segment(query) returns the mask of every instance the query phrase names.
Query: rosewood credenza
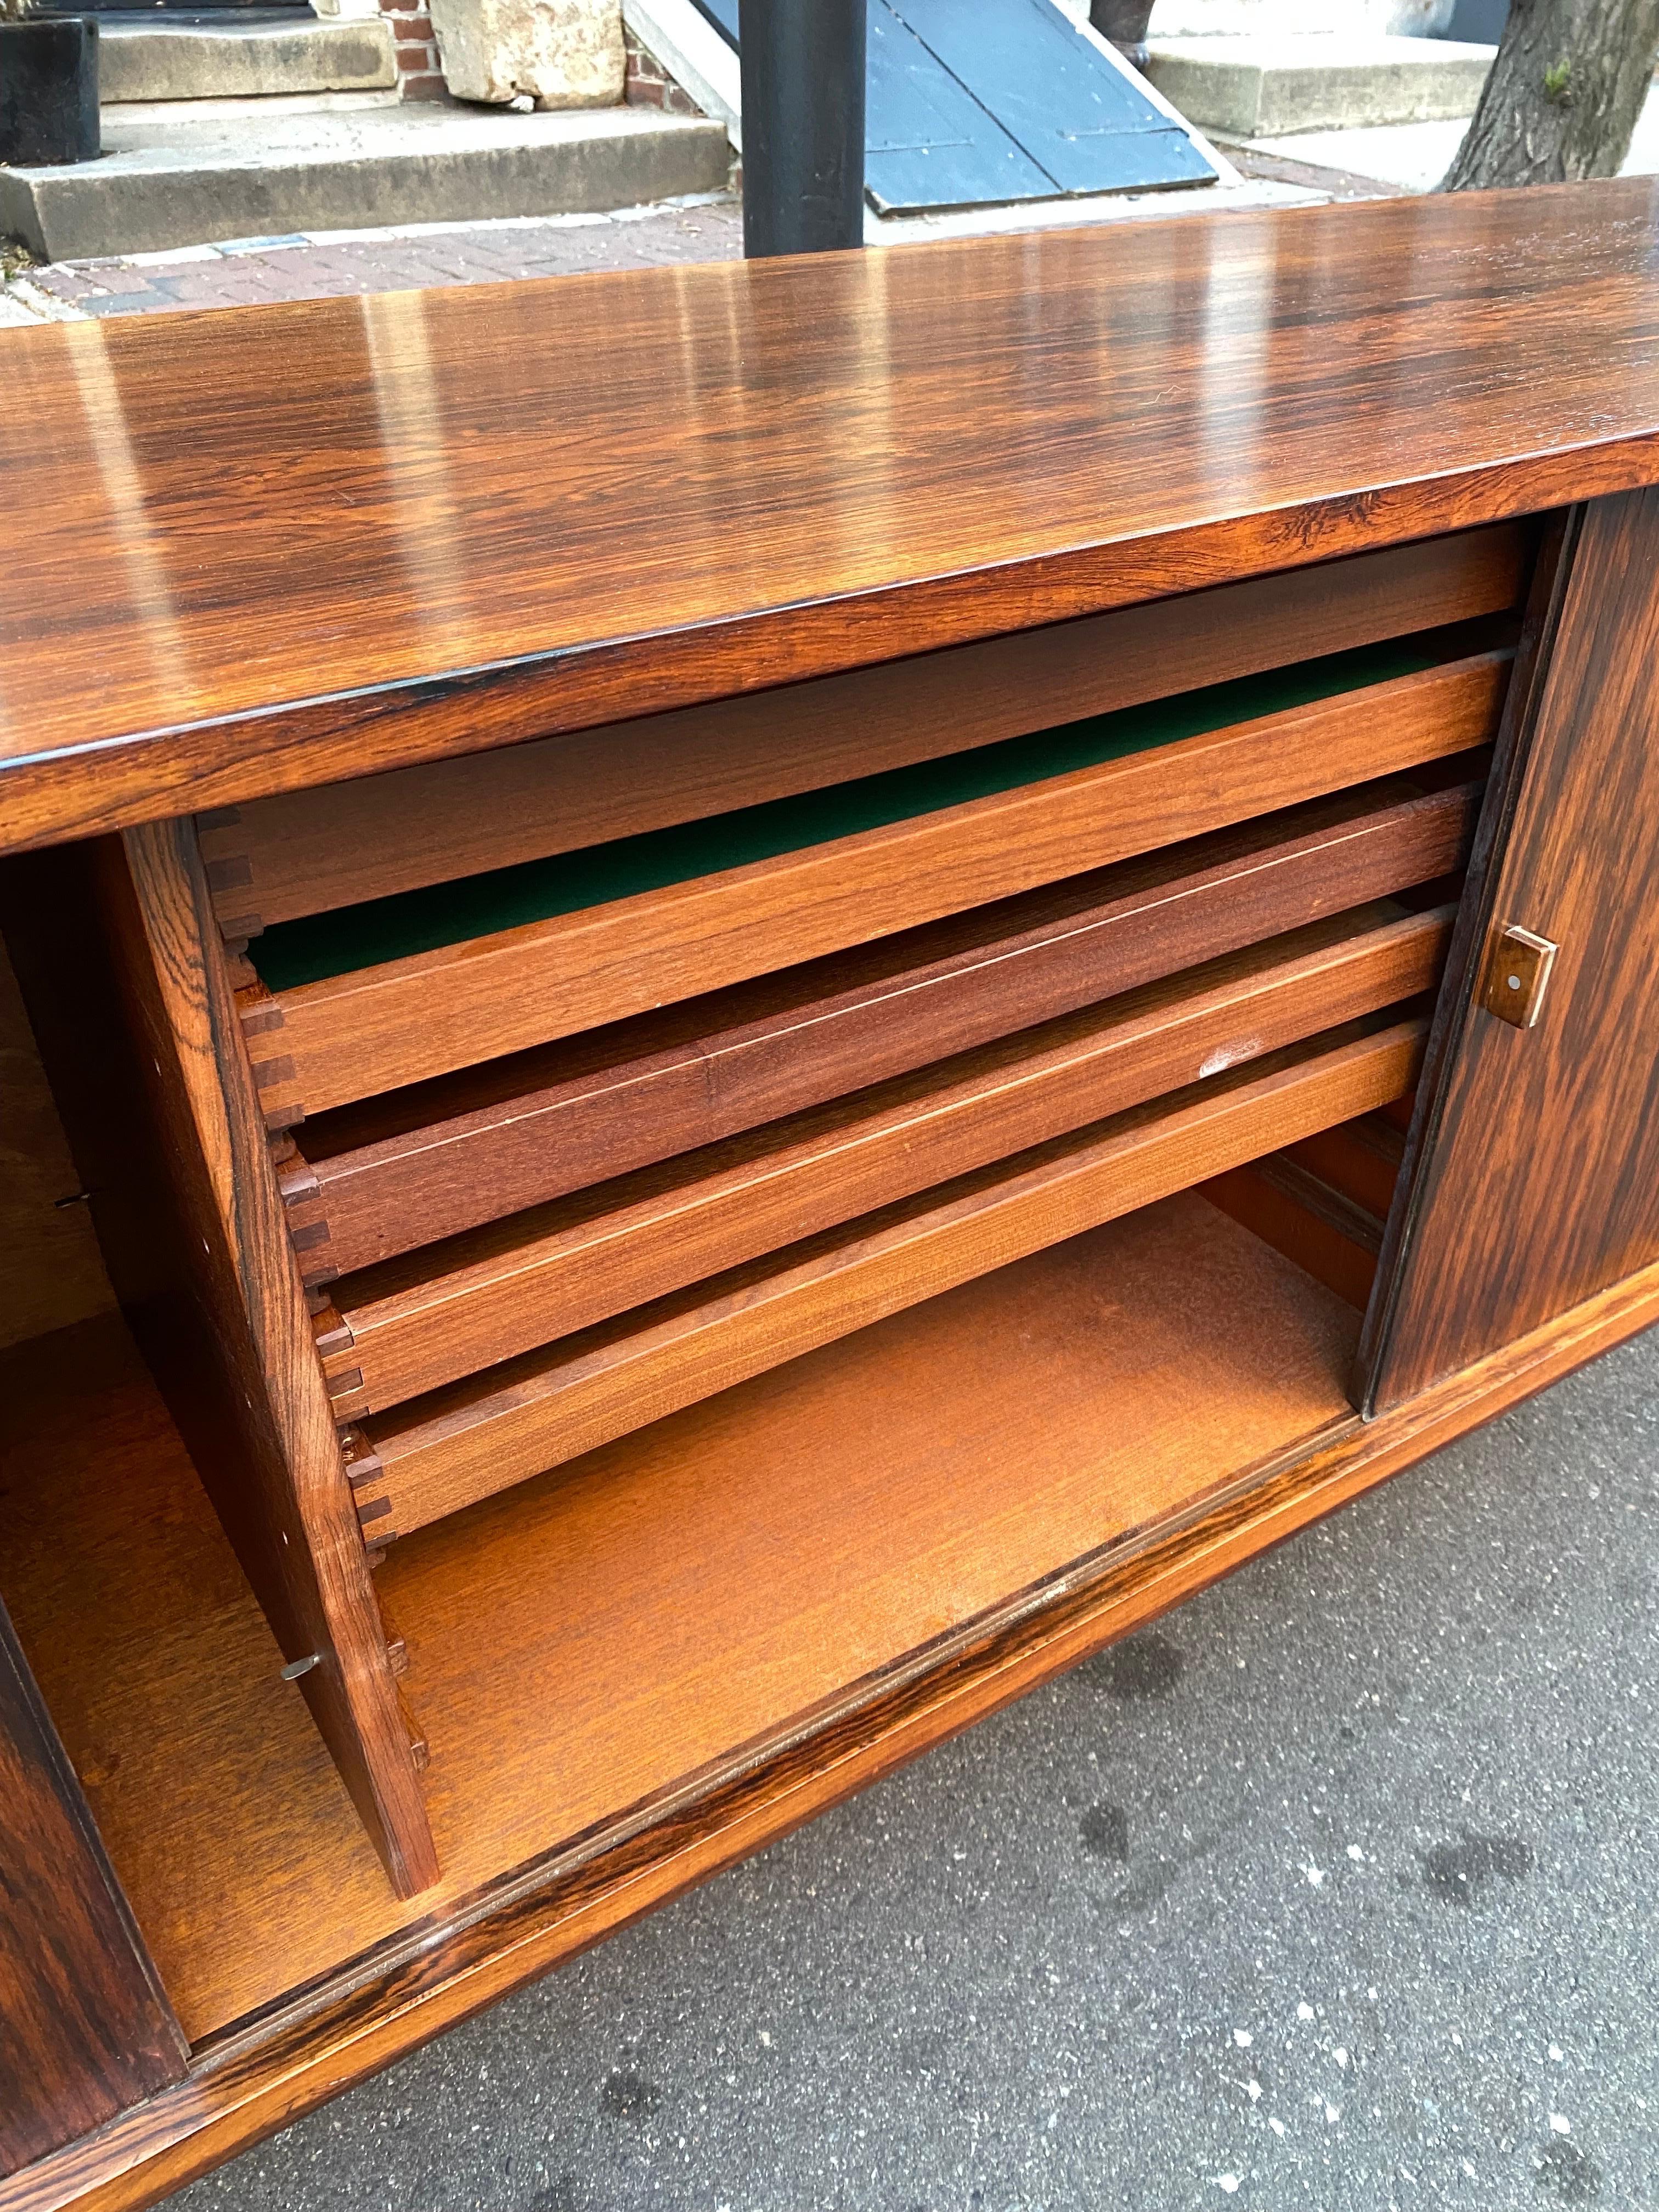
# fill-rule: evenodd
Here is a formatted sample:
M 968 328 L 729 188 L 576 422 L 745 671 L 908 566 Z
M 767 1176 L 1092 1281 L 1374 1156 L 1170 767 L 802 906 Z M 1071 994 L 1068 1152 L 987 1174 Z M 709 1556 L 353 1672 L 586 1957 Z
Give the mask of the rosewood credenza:
M 1161 220 L 902 249 L 8 331 L 0 630 L 0 1103 L 6 1115 L 0 1311 L 0 2212 L 138 2206 L 1078 1659 L 1659 1315 L 1659 182 Z

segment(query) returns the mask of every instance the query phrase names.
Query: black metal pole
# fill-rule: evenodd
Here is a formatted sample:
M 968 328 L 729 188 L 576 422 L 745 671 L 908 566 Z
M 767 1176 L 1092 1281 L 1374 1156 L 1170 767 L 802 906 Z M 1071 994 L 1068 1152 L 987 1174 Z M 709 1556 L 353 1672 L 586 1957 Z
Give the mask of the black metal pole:
M 739 0 L 744 251 L 750 258 L 860 246 L 863 240 L 866 0 Z

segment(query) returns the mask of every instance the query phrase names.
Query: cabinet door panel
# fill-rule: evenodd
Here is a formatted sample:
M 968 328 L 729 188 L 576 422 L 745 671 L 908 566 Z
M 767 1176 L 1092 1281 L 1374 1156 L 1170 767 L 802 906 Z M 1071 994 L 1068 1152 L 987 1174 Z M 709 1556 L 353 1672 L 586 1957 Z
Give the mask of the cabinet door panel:
M 47 1717 L 3 1608 L 0 1606 L 0 2178 L 16 2170 L 183 2075 L 185 2047 L 95 1833 L 80 1787 Z
M 1375 1408 L 1394 1404 L 1553 1317 L 1659 1256 L 1659 491 L 1650 489 L 1594 502 L 1581 514 L 1516 744 L 1513 817 L 1492 866 L 1484 936 L 1441 1062 L 1421 1168 L 1408 1198 L 1391 1313 L 1379 1316 L 1370 1400 Z M 1480 982 L 1498 933 L 1516 924 L 1559 945 L 1535 1026 L 1515 1027 L 1480 1005 Z

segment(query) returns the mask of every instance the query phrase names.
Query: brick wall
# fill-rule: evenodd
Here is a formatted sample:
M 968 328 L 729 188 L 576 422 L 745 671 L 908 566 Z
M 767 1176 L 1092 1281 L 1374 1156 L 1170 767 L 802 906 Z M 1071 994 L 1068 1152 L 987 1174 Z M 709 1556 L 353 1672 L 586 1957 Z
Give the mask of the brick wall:
M 652 106 L 671 113 L 696 116 L 703 112 L 683 88 L 672 79 L 659 60 L 629 31 L 624 31 L 627 58 L 624 98 L 628 104 Z
M 441 100 L 447 97 L 431 21 L 423 0 L 381 0 L 381 9 L 392 25 L 395 44 L 399 93 L 404 100 Z

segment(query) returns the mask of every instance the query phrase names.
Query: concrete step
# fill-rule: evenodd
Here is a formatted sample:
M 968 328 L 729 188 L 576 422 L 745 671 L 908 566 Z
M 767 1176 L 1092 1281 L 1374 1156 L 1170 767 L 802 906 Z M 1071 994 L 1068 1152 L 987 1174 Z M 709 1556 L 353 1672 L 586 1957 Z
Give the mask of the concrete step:
M 1492 46 L 1428 39 L 1330 33 L 1303 36 L 1202 37 L 1153 40 L 1146 69 L 1154 84 L 1188 120 L 1204 128 L 1242 137 L 1277 137 L 1299 131 L 1449 119 L 1472 115 L 1496 50 Z
M 642 107 L 527 114 L 415 103 L 390 107 L 266 114 L 252 104 L 195 118 L 178 109 L 113 108 L 104 112 L 104 158 L 64 167 L 0 168 L 0 234 L 12 234 L 50 261 L 119 255 L 214 241 L 313 231 L 614 210 L 724 187 L 730 155 L 720 124 Z
M 1339 17 L 1343 30 L 1351 34 L 1442 35 L 1450 28 L 1456 0 L 1154 0 L 1148 35 L 1153 40 L 1203 35 L 1273 36 L 1329 33 Z
M 397 82 L 393 34 L 386 17 L 324 20 L 308 17 L 215 24 L 106 17 L 100 28 L 100 92 L 104 105 L 383 90 Z

